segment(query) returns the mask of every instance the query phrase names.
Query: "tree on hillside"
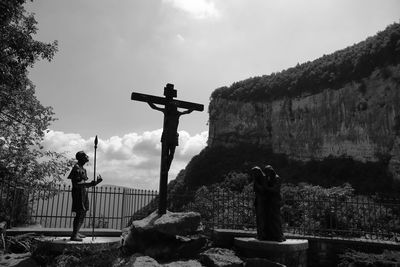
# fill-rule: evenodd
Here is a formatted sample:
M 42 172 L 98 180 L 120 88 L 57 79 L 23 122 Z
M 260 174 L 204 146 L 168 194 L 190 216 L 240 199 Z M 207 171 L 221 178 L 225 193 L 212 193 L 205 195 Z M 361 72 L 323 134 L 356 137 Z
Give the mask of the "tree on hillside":
M 386 73 L 388 70 L 387 66 L 399 64 L 400 60 L 400 23 L 395 23 L 390 25 L 383 31 L 377 33 L 376 35 L 356 44 L 328 55 L 325 55 L 311 62 L 306 62 L 280 72 L 262 76 L 249 78 L 241 81 L 235 82 L 229 87 L 224 86 L 215 90 L 211 95 L 211 100 L 221 97 L 222 98 L 239 100 L 244 101 L 258 101 L 278 99 L 285 97 L 291 97 L 298 96 L 305 93 L 310 94 L 318 93 L 327 88 L 336 89 L 343 87 L 344 84 L 354 81 L 360 81 L 362 78 L 367 77 L 376 69 L 381 69 Z M 396 76 L 388 74 L 386 78 Z
M 71 161 L 62 154 L 44 150 L 41 144 L 46 130 L 54 119 L 52 108 L 43 106 L 35 96 L 35 87 L 28 77 L 28 71 L 37 60 L 44 59 L 51 60 L 57 50 L 57 42 L 45 43 L 32 39 L 37 32 L 36 21 L 33 15 L 26 12 L 23 6 L 26 0 L 17 0 L 15 1 L 0 1 L 0 8 L 0 180 L 8 178 L 16 182 L 31 186 L 46 185 L 51 185 L 59 181 L 71 165 Z

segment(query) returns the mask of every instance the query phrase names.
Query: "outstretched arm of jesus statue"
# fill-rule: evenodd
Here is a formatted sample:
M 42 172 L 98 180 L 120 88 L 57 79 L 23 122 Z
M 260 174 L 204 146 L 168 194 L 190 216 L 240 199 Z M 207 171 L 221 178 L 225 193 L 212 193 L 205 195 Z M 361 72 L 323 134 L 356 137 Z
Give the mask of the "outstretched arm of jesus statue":
M 151 108 L 159 111 L 164 112 L 164 109 L 156 106 L 155 104 L 151 102 L 147 102 L 147 103 Z
M 181 111 L 183 112 L 178 111 L 179 115 L 182 115 L 191 113 L 191 112 L 195 110 L 192 109 L 187 109 L 189 110 Z

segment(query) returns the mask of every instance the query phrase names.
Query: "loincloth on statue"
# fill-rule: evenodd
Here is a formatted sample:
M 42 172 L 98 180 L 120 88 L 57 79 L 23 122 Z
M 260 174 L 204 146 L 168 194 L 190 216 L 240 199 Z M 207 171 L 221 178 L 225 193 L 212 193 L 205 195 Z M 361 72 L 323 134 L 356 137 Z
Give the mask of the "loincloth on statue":
M 179 145 L 179 134 L 177 132 L 173 132 L 169 133 L 164 131 L 162 134 L 161 141 L 162 143 L 166 143 L 170 145 L 177 146 Z

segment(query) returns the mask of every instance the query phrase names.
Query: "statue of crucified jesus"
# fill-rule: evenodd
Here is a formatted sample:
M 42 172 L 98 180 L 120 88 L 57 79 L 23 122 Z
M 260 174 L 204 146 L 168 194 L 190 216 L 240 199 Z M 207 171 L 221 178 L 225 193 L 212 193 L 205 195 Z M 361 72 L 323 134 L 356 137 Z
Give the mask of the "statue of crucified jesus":
M 164 94 L 165 98 L 156 96 L 132 92 L 131 99 L 147 103 L 153 109 L 164 113 L 163 131 L 161 140 L 162 144 L 161 158 L 160 177 L 159 205 L 158 214 L 161 215 L 166 213 L 167 201 L 167 193 L 168 173 L 174 156 L 175 150 L 178 145 L 178 129 L 179 119 L 181 115 L 188 114 L 195 110 L 200 111 L 204 111 L 204 105 L 174 99 L 177 95 L 177 91 L 174 87 L 174 85 L 168 83 L 164 88 Z M 179 112 L 178 108 L 185 110 Z M 163 106 L 164 107 L 156 106 L 156 104 Z
M 176 147 L 179 145 L 178 138 L 179 140 L 179 135 L 177 130 L 179 122 L 179 117 L 182 115 L 191 113 L 194 109 L 188 109 L 184 111 L 179 111 L 176 105 L 172 102 L 167 103 L 164 108 L 159 107 L 155 105 L 155 104 L 151 102 L 147 102 L 150 107 L 156 110 L 160 111 L 164 113 L 164 117 L 163 130 L 161 140 L 166 153 L 164 154 L 167 158 L 166 165 L 166 171 L 169 171 L 174 155 Z

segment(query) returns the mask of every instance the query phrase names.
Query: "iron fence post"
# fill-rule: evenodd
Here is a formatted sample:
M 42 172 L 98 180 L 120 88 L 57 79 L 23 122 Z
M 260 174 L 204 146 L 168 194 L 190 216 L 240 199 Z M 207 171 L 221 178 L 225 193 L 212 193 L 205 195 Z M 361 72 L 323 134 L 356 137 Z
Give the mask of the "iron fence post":
M 121 229 L 125 228 L 123 227 L 124 217 L 124 213 L 125 197 L 125 190 L 127 189 L 123 188 L 122 193 L 122 198 L 121 213 Z
M 12 197 L 11 215 L 10 218 L 10 227 L 13 227 L 15 213 L 15 209 L 17 194 L 17 187 L 14 187 L 14 193 Z
M 214 218 L 215 214 L 214 215 L 215 211 L 215 191 L 213 188 L 211 195 L 212 211 L 212 229 L 216 228 L 215 227 L 215 216 Z

